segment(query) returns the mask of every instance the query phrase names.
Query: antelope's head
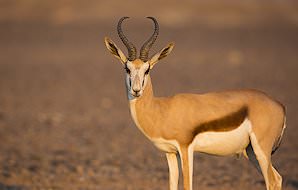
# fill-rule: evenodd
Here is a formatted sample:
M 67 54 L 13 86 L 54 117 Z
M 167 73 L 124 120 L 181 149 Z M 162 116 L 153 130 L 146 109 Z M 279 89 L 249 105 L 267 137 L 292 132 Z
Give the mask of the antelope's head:
M 158 23 L 156 19 L 152 17 L 146 17 L 153 21 L 155 27 L 154 32 L 150 38 L 144 43 L 140 50 L 139 58 L 135 55 L 137 54 L 137 50 L 135 46 L 130 42 L 124 34 L 121 27 L 122 21 L 130 17 L 122 17 L 119 21 L 117 27 L 118 34 L 120 38 L 124 44 L 127 48 L 128 52 L 128 57 L 126 57 L 122 51 L 118 48 L 112 40 L 107 37 L 105 39 L 105 44 L 107 48 L 115 57 L 119 59 L 123 66 L 125 70 L 126 74 L 126 83 L 127 89 L 130 95 L 137 97 L 141 96 L 144 90 L 147 83 L 148 77 L 150 71 L 157 62 L 168 55 L 172 50 L 175 44 L 171 43 L 169 44 L 149 59 L 148 60 L 149 51 L 152 46 L 156 40 L 158 35 L 159 29 Z

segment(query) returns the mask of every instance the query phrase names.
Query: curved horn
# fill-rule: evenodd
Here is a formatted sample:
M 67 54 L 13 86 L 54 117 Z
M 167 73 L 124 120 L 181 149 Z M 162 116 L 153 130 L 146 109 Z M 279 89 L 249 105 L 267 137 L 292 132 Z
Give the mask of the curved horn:
M 136 59 L 136 55 L 137 51 L 135 46 L 130 42 L 129 41 L 125 35 L 124 34 L 122 30 L 121 25 L 123 21 L 124 20 L 130 17 L 122 17 L 119 21 L 117 27 L 118 34 L 120 38 L 126 47 L 127 47 L 128 51 L 128 58 L 131 62 L 132 61 Z
M 146 62 L 148 59 L 149 51 L 152 46 L 156 40 L 159 32 L 159 26 L 157 20 L 153 17 L 146 17 L 150 19 L 154 22 L 154 32 L 150 38 L 144 43 L 140 51 L 140 57 L 139 57 L 142 61 Z

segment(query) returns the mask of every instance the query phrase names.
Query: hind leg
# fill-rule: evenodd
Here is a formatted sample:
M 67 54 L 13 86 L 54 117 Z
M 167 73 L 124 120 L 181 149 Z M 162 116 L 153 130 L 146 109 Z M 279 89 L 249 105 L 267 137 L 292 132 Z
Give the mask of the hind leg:
M 269 168 L 270 172 L 269 170 L 270 174 L 270 177 L 273 178 L 273 179 L 275 182 L 272 188 L 272 189 L 281 190 L 282 188 L 282 178 L 281 176 L 277 171 L 272 165 L 271 163 Z
M 266 185 L 266 189 L 269 190 L 281 190 L 282 178 L 272 165 L 271 162 L 271 152 L 267 150 L 267 154 L 264 150 L 262 150 L 261 146 L 256 137 L 253 131 L 250 135 L 251 144 L 254 155 L 253 155 L 251 150 L 250 152 L 248 148 L 247 151 L 247 155 L 252 162 L 256 167 L 260 169 L 264 177 Z
M 260 166 L 255 153 L 254 152 L 253 148 L 251 144 L 251 141 L 245 150 L 244 154 L 247 159 L 253 164 L 258 171 L 258 172 L 262 173 Z

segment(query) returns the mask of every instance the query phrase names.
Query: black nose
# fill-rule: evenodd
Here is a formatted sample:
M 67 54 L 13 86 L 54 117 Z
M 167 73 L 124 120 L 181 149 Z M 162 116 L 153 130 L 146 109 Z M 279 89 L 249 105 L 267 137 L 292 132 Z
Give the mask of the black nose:
M 138 97 L 139 95 L 140 97 L 140 92 L 139 94 L 140 90 L 133 90 L 135 94 L 134 96 Z
M 140 91 L 141 90 L 134 90 L 134 93 L 138 96 Z

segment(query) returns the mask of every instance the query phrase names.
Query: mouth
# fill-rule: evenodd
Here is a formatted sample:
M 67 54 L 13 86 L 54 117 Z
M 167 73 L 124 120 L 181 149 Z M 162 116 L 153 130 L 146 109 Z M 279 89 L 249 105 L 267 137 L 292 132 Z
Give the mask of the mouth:
M 139 92 L 135 92 L 131 94 L 135 97 L 140 97 L 141 94 Z

